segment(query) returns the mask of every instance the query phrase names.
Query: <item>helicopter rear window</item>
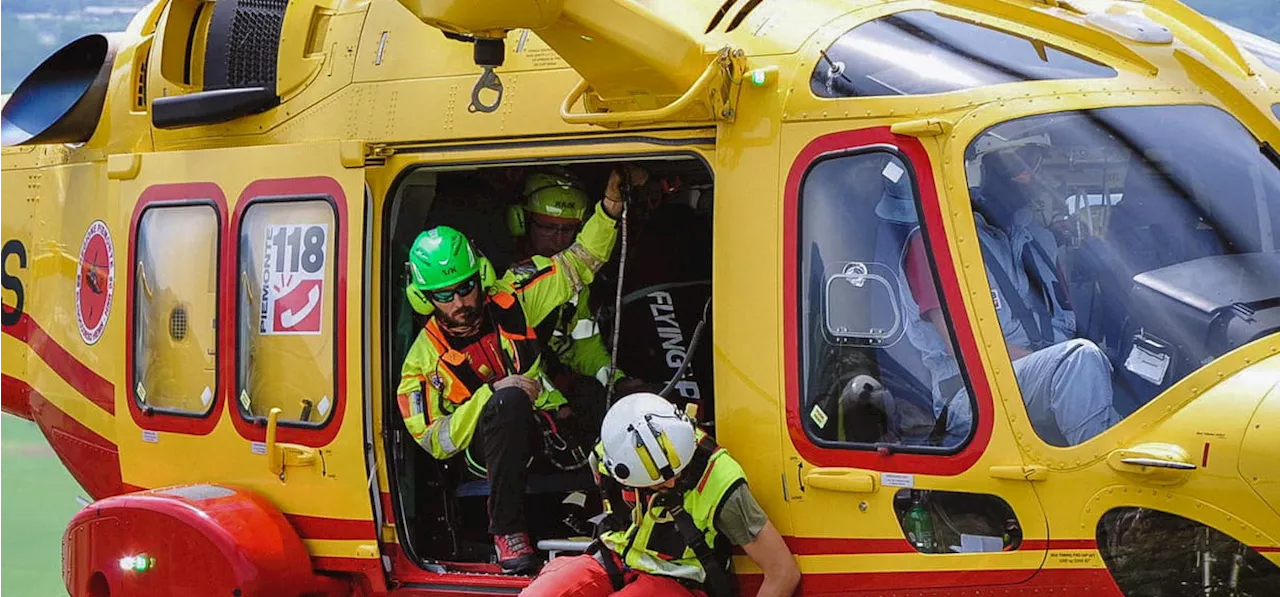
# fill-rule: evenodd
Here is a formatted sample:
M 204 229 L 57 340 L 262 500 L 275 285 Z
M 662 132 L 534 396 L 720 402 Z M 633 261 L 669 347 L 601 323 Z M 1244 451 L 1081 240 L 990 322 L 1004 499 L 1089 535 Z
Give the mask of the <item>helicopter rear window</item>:
M 1118 73 L 1112 68 L 1037 40 L 929 11 L 916 10 L 895 14 L 859 25 L 836 40 L 818 60 L 811 77 L 811 89 L 818 97 L 861 97 L 935 94 L 1004 83 L 1043 80 L 1114 77 Z
M 135 271 L 134 334 L 135 399 L 140 407 L 179 414 L 206 415 L 213 406 L 217 388 L 216 376 L 217 346 L 216 337 L 218 216 L 212 205 L 197 204 L 148 208 L 143 212 L 138 226 Z

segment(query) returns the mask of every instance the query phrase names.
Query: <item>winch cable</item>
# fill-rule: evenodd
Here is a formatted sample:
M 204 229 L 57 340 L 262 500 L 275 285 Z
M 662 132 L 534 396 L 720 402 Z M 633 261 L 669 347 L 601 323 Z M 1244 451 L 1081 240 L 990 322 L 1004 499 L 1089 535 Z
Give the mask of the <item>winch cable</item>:
M 617 276 L 613 318 L 610 363 L 606 396 L 606 409 L 612 405 L 615 393 L 618 348 L 620 335 L 621 307 L 626 261 L 628 250 L 628 216 L 632 190 L 629 170 L 624 167 L 621 171 L 621 188 L 623 204 L 621 215 L 621 230 L 619 263 Z
M 694 329 L 685 358 L 676 372 L 663 389 L 657 395 L 667 398 L 670 393 L 683 378 L 696 352 L 700 338 L 704 330 L 705 325 L 709 318 L 709 313 L 712 298 L 708 297 L 704 304 L 702 317 Z

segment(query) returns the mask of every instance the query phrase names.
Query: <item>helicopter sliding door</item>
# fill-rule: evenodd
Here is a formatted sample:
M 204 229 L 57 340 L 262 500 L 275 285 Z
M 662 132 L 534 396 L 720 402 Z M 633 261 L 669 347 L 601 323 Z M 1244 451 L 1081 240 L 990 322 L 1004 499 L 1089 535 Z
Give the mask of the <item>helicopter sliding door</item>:
M 1025 583 L 1042 567 L 1048 544 L 1045 517 L 1007 425 L 1000 424 L 986 375 L 985 354 L 975 342 L 963 285 L 956 275 L 957 249 L 951 242 L 964 215 L 951 214 L 935 183 L 936 145 L 875 128 L 830 134 L 830 127 L 784 129 L 782 151 L 789 168 L 784 195 L 783 297 L 785 417 L 789 429 L 783 447 L 793 537 L 789 541 L 801 564 L 805 594 L 839 593 L 851 587 L 886 595 L 896 590 Z
M 129 290 L 128 377 L 130 416 L 117 417 L 123 480 L 133 487 L 152 488 L 197 482 L 230 484 L 258 492 L 283 512 L 322 566 L 381 573 L 369 490 L 363 382 L 364 273 L 367 211 L 362 160 L 351 165 L 352 147 L 335 143 L 175 152 L 125 156 L 113 170 L 122 206 L 132 206 L 130 261 L 125 271 Z

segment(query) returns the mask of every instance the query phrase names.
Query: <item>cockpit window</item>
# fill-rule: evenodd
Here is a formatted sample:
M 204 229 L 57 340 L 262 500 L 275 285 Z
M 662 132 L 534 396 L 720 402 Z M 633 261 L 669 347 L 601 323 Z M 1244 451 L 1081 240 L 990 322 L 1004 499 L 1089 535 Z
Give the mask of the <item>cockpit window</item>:
M 877 147 L 821 158 L 804 175 L 800 198 L 801 264 L 802 396 L 800 413 L 806 431 L 813 442 L 826 448 L 869 449 L 891 445 L 897 450 L 952 451 L 962 447 L 971 435 L 975 405 L 947 321 L 947 308 L 939 293 L 916 297 L 906 293 L 908 279 L 933 287 L 935 266 L 916 206 L 920 199 L 913 175 L 915 166 L 899 153 Z
M 1225 112 L 1205 105 L 1108 108 L 1041 115 L 1006 122 L 981 133 L 966 150 L 966 166 L 975 220 L 993 302 L 1032 426 L 1046 442 L 1057 445 L 1079 444 L 1110 427 L 1194 371 L 1235 348 L 1280 330 L 1280 155 Z
M 1020 81 L 1115 77 L 1118 73 L 1114 69 L 1040 41 L 930 11 L 917 10 L 895 14 L 859 25 L 839 38 L 821 55 L 811 76 L 811 89 L 818 97 L 859 97 L 933 94 Z

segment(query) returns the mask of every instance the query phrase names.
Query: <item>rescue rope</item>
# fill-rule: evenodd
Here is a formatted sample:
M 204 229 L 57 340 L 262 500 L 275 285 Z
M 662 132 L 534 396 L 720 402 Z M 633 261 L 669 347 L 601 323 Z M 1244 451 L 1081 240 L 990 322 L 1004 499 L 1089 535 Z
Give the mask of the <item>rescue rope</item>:
M 621 170 L 621 189 L 623 205 L 620 218 L 621 222 L 621 231 L 619 263 L 616 287 L 613 318 L 609 374 L 606 395 L 606 409 L 612 405 L 615 394 L 618 346 L 620 333 L 621 309 L 626 260 L 628 249 L 628 215 L 631 198 L 631 187 L 630 172 L 624 166 Z

